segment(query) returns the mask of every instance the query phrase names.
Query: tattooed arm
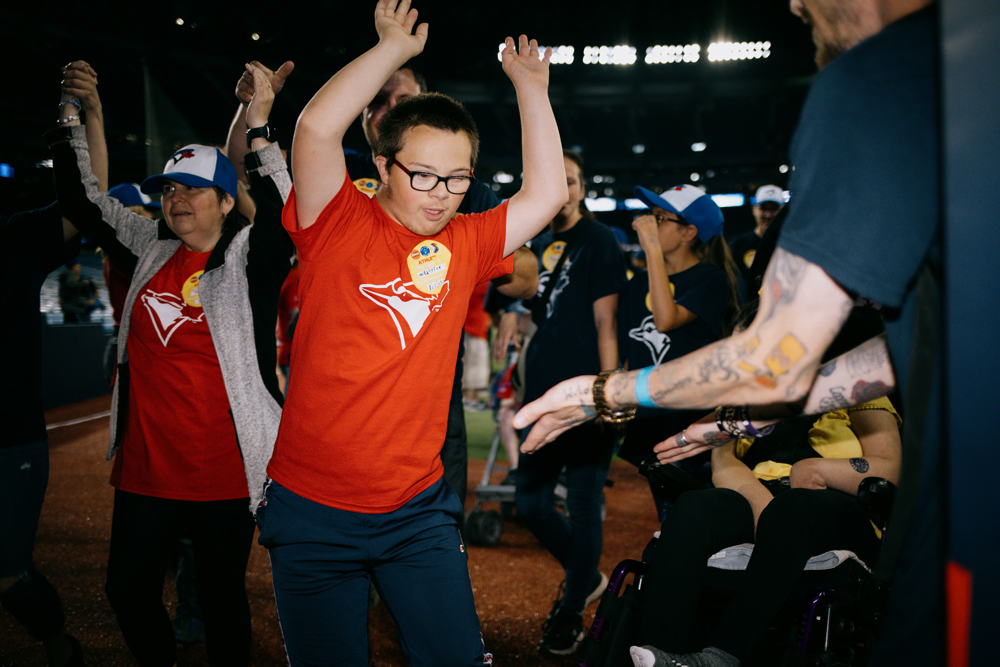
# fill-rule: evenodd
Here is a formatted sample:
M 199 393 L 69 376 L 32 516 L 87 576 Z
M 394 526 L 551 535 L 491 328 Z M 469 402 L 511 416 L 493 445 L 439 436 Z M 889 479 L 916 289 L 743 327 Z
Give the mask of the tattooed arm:
M 872 476 L 882 477 L 894 483 L 898 483 L 901 455 L 901 440 L 896 418 L 889 412 L 878 408 L 850 411 L 851 428 L 860 441 L 863 453 L 862 457 L 847 459 L 825 458 L 812 458 L 797 462 L 791 467 L 790 483 L 793 488 L 809 488 L 814 489 L 831 488 L 855 495 L 862 479 Z
M 780 420 L 805 414 L 819 414 L 865 403 L 890 392 L 896 386 L 884 333 L 820 366 L 814 384 L 804 402 L 792 404 L 786 403 L 750 407 L 753 426 L 759 429 Z M 655 446 L 654 451 L 662 464 L 674 463 L 733 440 L 728 434 L 720 431 L 716 425 L 713 412 L 687 427 L 684 432 L 687 445 L 679 447 L 676 434 Z
M 811 389 L 822 355 L 844 323 L 852 305 L 852 299 L 818 266 L 778 247 L 765 275 L 760 310 L 756 318 L 746 330 L 657 367 L 649 377 L 649 391 L 652 399 L 661 407 L 710 409 L 718 405 L 767 405 L 804 399 Z M 521 428 L 538 420 L 522 447 L 522 451 L 533 451 L 583 419 L 581 406 L 594 406 L 591 394 L 594 376 L 584 376 L 565 381 L 522 409 L 515 418 L 515 426 Z M 635 383 L 636 372 L 612 375 L 605 388 L 609 405 L 614 408 L 636 406 Z M 573 395 L 572 401 L 565 398 L 567 391 Z

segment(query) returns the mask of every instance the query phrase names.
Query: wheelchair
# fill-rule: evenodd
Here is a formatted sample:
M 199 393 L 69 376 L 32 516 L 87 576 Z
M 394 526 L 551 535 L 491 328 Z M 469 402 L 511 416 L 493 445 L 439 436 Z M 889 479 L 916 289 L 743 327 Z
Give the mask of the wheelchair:
M 745 667 L 862 667 L 867 664 L 875 640 L 883 622 L 888 599 L 889 585 L 875 579 L 868 567 L 845 552 L 829 552 L 810 560 L 781 611 L 775 618 L 767 635 L 762 638 L 754 655 L 744 662 Z M 629 648 L 637 643 L 643 581 L 652 552 L 658 541 L 658 532 L 644 550 L 641 561 L 625 559 L 614 569 L 591 626 L 581 646 L 576 667 L 632 667 Z M 732 594 L 740 586 L 753 544 L 724 549 L 710 558 L 697 614 L 699 632 L 692 639 L 699 645 L 706 645 L 714 618 L 718 618 Z M 858 497 L 876 526 L 884 532 L 896 486 L 881 478 L 870 477 L 861 482 Z M 707 487 L 674 466 L 655 464 L 645 464 L 640 470 L 674 500 L 681 492 Z

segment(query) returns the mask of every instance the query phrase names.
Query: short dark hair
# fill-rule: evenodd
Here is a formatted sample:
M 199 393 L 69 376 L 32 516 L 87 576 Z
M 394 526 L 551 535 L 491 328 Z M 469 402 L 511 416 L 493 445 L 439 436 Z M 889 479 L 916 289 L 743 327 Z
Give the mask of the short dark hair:
M 396 155 L 403 147 L 403 138 L 407 130 L 422 125 L 455 133 L 464 132 L 469 139 L 471 147 L 471 167 L 475 166 L 478 154 L 479 138 L 475 122 L 463 105 L 448 96 L 438 93 L 423 93 L 403 100 L 384 114 L 379 123 L 378 139 L 374 148 L 375 155 L 385 157 L 390 165 L 394 160 Z
M 415 60 L 411 59 L 402 65 L 398 70 L 408 70 L 417 84 L 421 93 L 429 92 L 428 84 L 426 79 Z

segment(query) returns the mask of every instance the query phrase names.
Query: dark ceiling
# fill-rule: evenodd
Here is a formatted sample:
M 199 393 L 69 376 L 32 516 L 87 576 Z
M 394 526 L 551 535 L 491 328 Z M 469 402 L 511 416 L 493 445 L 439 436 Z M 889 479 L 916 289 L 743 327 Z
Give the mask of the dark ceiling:
M 558 2 L 516 0 L 498 3 L 428 0 L 417 5 L 431 32 L 421 62 L 431 86 L 464 102 L 478 122 L 483 143 L 477 175 L 491 180 L 497 169 L 519 174 L 520 152 L 519 124 L 513 91 L 497 60 L 497 48 L 507 34 L 526 33 L 544 45 L 572 45 L 576 51 L 575 63 L 551 67 L 551 96 L 565 145 L 582 151 L 589 175 L 611 176 L 614 196 L 625 197 L 635 184 L 667 186 L 686 181 L 697 171 L 709 192 L 748 192 L 761 183 L 787 184 L 780 170 L 814 67 L 809 30 L 788 11 L 788 2 L 751 0 Z M 272 67 L 290 59 L 298 66 L 275 105 L 272 119 L 286 145 L 298 113 L 311 95 L 333 72 L 377 42 L 372 19 L 374 2 L 262 2 L 252 0 L 236 3 L 190 2 L 139 5 L 129 11 L 89 7 L 88 3 L 40 2 L 0 12 L 0 31 L 9 52 L 5 101 L 0 105 L 4 134 L 0 142 L 0 161 L 14 166 L 15 179 L 0 179 L 0 211 L 38 204 L 51 195 L 48 171 L 34 166 L 48 153 L 39 137 L 56 119 L 60 66 L 74 59 L 85 59 L 98 71 L 111 159 L 111 181 L 139 180 L 146 175 L 147 110 L 153 112 L 165 133 L 186 142 L 222 143 L 236 104 L 232 91 L 246 61 L 257 59 Z M 731 62 L 709 62 L 706 50 L 714 41 L 771 41 L 770 58 Z M 585 46 L 628 44 L 637 48 L 637 63 L 630 66 L 589 66 L 581 62 Z M 643 62 L 646 46 L 700 43 L 699 62 L 649 66 Z M 357 123 L 348 135 L 347 144 L 363 150 L 364 138 Z M 151 109 L 145 104 L 144 70 L 149 73 Z M 691 152 L 692 142 L 705 142 L 705 152 Z M 642 155 L 632 152 L 635 144 L 646 146 Z M 514 192 L 516 182 L 500 193 Z

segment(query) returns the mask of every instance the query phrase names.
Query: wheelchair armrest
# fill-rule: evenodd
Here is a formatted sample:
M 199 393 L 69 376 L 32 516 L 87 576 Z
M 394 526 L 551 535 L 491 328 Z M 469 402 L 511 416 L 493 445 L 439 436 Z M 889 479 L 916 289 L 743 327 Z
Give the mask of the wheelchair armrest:
M 873 523 L 882 531 L 886 530 L 887 523 L 891 512 L 892 504 L 897 488 L 892 482 L 880 477 L 866 477 L 859 485 L 857 497 L 859 502 L 868 512 Z

